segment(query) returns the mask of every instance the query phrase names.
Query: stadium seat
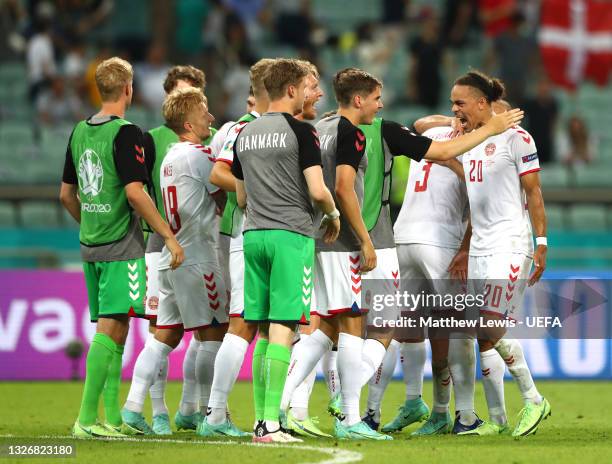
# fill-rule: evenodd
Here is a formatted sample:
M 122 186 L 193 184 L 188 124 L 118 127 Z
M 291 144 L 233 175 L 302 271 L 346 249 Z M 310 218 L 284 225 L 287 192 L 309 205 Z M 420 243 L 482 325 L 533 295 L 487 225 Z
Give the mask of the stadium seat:
M 597 163 L 597 164 L 578 166 L 574 168 L 575 171 L 576 187 L 610 187 L 611 178 L 610 169 L 604 165 Z
M 53 228 L 59 226 L 59 221 L 58 212 L 59 204 L 54 202 L 34 201 L 29 202 L 25 202 L 21 204 L 21 216 L 24 225 L 30 228 Z
M 572 230 L 579 231 L 602 231 L 608 228 L 606 207 L 595 205 L 576 205 L 571 207 L 569 214 L 570 220 L 570 226 Z
M 541 181 L 544 188 L 549 187 L 566 187 L 569 182 L 568 175 L 569 175 L 567 167 L 562 165 L 552 164 L 548 164 L 543 166 L 540 174 Z
M 14 227 L 16 224 L 16 217 L 13 206 L 10 202 L 4 201 L 0 201 L 0 228 Z
M 554 205 L 547 205 L 546 208 L 547 227 L 553 230 L 561 230 L 565 229 L 568 217 L 566 207 Z

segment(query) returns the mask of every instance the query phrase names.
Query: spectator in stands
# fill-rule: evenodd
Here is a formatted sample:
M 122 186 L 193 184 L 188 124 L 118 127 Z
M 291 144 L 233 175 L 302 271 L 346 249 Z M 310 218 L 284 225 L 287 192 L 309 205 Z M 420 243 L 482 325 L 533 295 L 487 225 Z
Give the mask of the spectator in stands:
M 567 137 L 563 151 L 563 162 L 569 166 L 589 164 L 593 161 L 595 149 L 594 150 L 595 141 L 591 136 L 585 121 L 577 115 L 572 115 L 567 122 L 567 129 L 566 133 Z
M 203 36 L 203 28 L 211 9 L 210 2 L 199 0 L 177 0 L 175 3 L 175 15 L 174 40 L 177 51 L 183 56 L 188 57 L 192 57 L 202 52 L 204 43 Z
M 95 72 L 98 65 L 103 61 L 113 56 L 111 47 L 106 44 L 100 44 L 94 57 L 87 65 L 85 73 L 84 84 L 87 96 L 87 100 L 90 106 L 96 108 L 101 105 L 101 99 L 95 81 Z
M 56 0 L 58 25 L 63 33 L 67 33 L 69 38 L 75 34 L 82 36 L 87 36 L 107 19 L 113 10 L 114 6 L 114 0 Z
M 446 0 L 444 8 L 444 14 L 442 30 L 442 35 L 444 39 L 444 43 L 449 47 L 454 48 L 462 48 L 467 44 L 470 29 L 477 21 L 475 20 L 477 8 L 476 9 L 475 0 Z
M 478 8 L 479 16 L 484 32 L 487 37 L 494 38 L 511 27 L 513 15 L 517 12 L 517 5 L 516 0 L 478 0 Z
M 166 95 L 163 87 L 163 83 L 166 77 L 170 65 L 167 61 L 167 53 L 165 45 L 155 41 L 149 48 L 145 63 L 140 63 L 135 65 L 134 70 L 138 93 L 138 99 L 147 109 L 157 112 L 162 105 Z
M 40 93 L 37 103 L 37 111 L 40 123 L 47 126 L 58 126 L 68 123 L 73 123 L 81 119 L 85 116 L 82 112 L 83 106 L 78 98 L 66 84 L 65 79 L 61 76 L 55 76 L 51 82 L 51 87 Z
M 525 19 L 522 13 L 517 11 L 512 15 L 503 31 L 494 38 L 492 52 L 489 57 L 489 68 L 493 63 L 497 63 L 498 75 L 505 84 L 507 99 L 514 104 L 520 104 L 523 100 L 532 69 L 537 69 L 538 61 L 537 46 L 531 38 L 524 34 L 522 27 Z
M 555 132 L 558 115 L 558 103 L 552 92 L 552 88 L 550 82 L 543 76 L 539 81 L 537 87 L 537 91 L 534 97 L 526 100 L 521 106 L 525 110 L 526 120 L 525 127 L 537 142 L 538 154 L 539 160 L 541 164 L 550 162 L 554 160 L 554 146 Z
M 35 105 L 38 96 L 50 83 L 57 71 L 54 48 L 51 32 L 51 22 L 53 14 L 53 9 L 46 3 L 41 3 L 37 9 L 37 15 L 34 22 L 34 28 L 35 32 L 28 42 L 26 53 L 26 58 L 28 71 L 29 89 L 29 98 L 31 103 Z
M 395 50 L 396 35 L 387 33 L 386 28 L 377 27 L 376 23 L 368 21 L 359 25 L 357 29 L 357 40 L 356 51 L 359 62 L 359 66 L 380 79 L 385 80 L 386 75 L 390 60 Z M 388 100 L 389 97 L 385 91 L 385 100 Z
M 315 55 L 311 41 L 311 33 L 313 26 L 310 0 L 277 0 L 274 4 L 274 10 L 277 14 L 276 19 L 276 31 L 278 35 L 278 40 L 283 43 L 294 47 L 298 49 L 302 55 Z
M 436 110 L 438 106 L 442 81 L 440 69 L 443 60 L 444 48 L 440 40 L 439 31 L 439 23 L 432 9 L 427 9 L 422 11 L 421 31 L 419 36 L 410 41 L 409 47 L 411 59 L 410 72 L 407 85 L 407 95 L 409 99 L 432 110 Z

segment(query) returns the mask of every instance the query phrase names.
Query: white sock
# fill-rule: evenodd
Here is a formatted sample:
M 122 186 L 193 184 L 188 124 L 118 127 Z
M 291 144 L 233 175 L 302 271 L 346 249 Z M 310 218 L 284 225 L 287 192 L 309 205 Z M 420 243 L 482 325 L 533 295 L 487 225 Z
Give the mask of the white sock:
M 338 373 L 337 362 L 337 357 L 338 353 L 336 348 L 335 350 L 329 351 L 323 356 L 322 361 L 322 368 L 329 392 L 332 399 L 339 393 L 341 389 L 340 380 Z
M 208 406 L 211 410 L 207 417 L 207 421 L 213 425 L 218 425 L 224 423 L 226 419 L 226 410 L 228 397 L 236 381 L 246 353 L 249 345 L 247 341 L 236 335 L 227 333 L 216 356 L 215 363 L 214 376 Z
M 361 382 L 363 377 L 362 366 L 362 351 L 364 343 L 363 338 L 340 332 L 338 340 L 338 356 L 337 361 L 339 376 L 341 380 L 341 405 L 343 413 L 345 416 L 344 423 L 349 426 L 353 425 L 361 421 L 359 410 L 360 394 L 362 386 Z
M 401 343 L 401 360 L 403 371 L 404 381 L 406 385 L 406 400 L 411 400 L 416 399 L 422 396 L 422 391 L 424 370 L 426 359 L 426 350 L 425 341 L 414 343 Z
M 366 339 L 363 344 L 362 351 L 362 365 L 361 369 L 362 373 L 361 380 L 361 387 L 365 386 L 374 375 L 380 366 L 386 354 L 386 348 L 382 343 L 374 339 Z
M 139 413 L 142 413 L 144 403 L 149 389 L 157 375 L 162 358 L 167 357 L 172 350 L 170 346 L 154 339 L 149 339 L 146 343 L 135 364 L 131 386 L 125 406 L 128 410 Z
M 318 329 L 309 336 L 303 337 L 293 348 L 286 381 L 283 392 L 280 408 L 282 411 L 286 411 L 294 391 L 298 386 L 316 366 L 318 362 L 322 357 L 324 353 L 330 350 L 332 346 L 332 340 L 324 334 L 321 330 Z
M 368 384 L 368 395 L 367 406 L 368 410 L 374 411 L 374 419 L 380 423 L 380 415 L 382 399 L 385 391 L 393 375 L 397 361 L 397 354 L 400 344 L 399 342 L 392 340 L 388 348 L 381 364 L 374 375 L 371 378 Z
M 290 405 L 293 416 L 298 420 L 305 420 L 309 417 L 308 408 L 309 400 L 316 377 L 316 368 L 311 371 L 303 382 L 295 389 L 290 401 Z
M 474 339 L 470 338 L 459 338 L 464 335 L 458 334 L 452 334 L 449 343 L 448 358 L 449 368 L 451 373 L 455 399 L 455 408 L 457 412 L 458 410 L 460 423 L 464 425 L 472 425 L 476 419 L 474 409 L 475 365 Z
M 525 359 L 523 351 L 519 341 L 515 339 L 503 338 L 496 343 L 494 347 L 503 359 L 515 381 L 516 381 L 522 396 L 525 401 L 540 404 L 542 400 L 542 398 L 537 389 L 534 382 L 529 368 Z
M 193 336 L 186 351 L 183 362 L 183 379 L 182 394 L 179 406 L 179 411 L 181 415 L 188 416 L 195 414 L 198 410 L 198 386 L 196 378 L 196 359 L 198 351 L 199 342 Z
M 153 417 L 162 414 L 169 414 L 165 400 L 165 391 L 167 380 L 169 362 L 168 364 L 168 356 L 162 358 L 158 372 L 153 385 L 150 387 L 149 392 L 152 404 L 152 411 Z
M 214 374 L 215 359 L 222 343 L 219 341 L 204 341 L 199 343 L 198 353 L 196 359 L 196 379 L 199 386 L 200 394 L 199 400 L 200 412 L 204 415 L 206 415 Z
M 447 366 L 440 368 L 432 366 L 433 388 L 433 411 L 435 412 L 444 413 L 448 411 L 449 407 L 451 392 L 451 384 L 452 384 L 449 367 Z
M 505 366 L 504 362 L 495 349 L 491 349 L 480 353 L 480 359 L 482 375 L 482 380 L 489 412 L 489 417 L 491 421 L 499 425 L 505 425 L 507 421 L 504 396 L 504 380 Z

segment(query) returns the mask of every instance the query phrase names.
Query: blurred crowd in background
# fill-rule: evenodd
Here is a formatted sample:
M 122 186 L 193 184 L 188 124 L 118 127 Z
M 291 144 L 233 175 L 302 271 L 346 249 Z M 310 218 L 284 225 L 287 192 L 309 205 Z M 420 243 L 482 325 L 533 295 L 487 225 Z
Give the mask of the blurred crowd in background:
M 382 117 L 409 125 L 425 114 L 450 114 L 449 93 L 454 79 L 474 67 L 504 80 L 509 102 L 526 110 L 523 126 L 534 136 L 543 168 L 541 175 L 551 241 L 551 266 L 612 268 L 612 131 L 612 86 L 606 82 L 612 67 L 612 1 L 597 0 L 0 0 L 0 232 L 0 267 L 68 266 L 79 261 L 75 224 L 56 199 L 69 135 L 75 122 L 92 114 L 100 102 L 94 80 L 96 64 L 115 54 L 127 59 L 134 65 L 134 102 L 125 117 L 145 130 L 161 125 L 162 83 L 170 65 L 190 63 L 203 69 L 207 77 L 206 94 L 218 128 L 226 120 L 235 120 L 243 114 L 249 86 L 248 67 L 261 57 L 300 57 L 313 61 L 320 70 L 325 95 L 317 105 L 319 115 L 336 107 L 330 83 L 334 72 L 348 66 L 361 67 L 384 80 Z M 401 157 L 394 161 L 391 206 L 397 211 L 404 197 L 409 162 Z

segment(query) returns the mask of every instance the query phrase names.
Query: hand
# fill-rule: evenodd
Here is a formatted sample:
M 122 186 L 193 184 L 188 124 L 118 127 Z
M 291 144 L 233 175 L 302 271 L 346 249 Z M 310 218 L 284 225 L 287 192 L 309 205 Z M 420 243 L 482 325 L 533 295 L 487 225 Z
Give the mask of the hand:
M 180 266 L 183 262 L 185 257 L 184 258 L 184 253 L 183 249 L 179 244 L 175 237 L 173 236 L 165 240 L 165 244 L 172 257 L 170 264 L 170 268 L 174 270 Z
M 519 124 L 522 120 L 524 116 L 524 112 L 517 108 L 505 112 L 494 115 L 485 126 L 489 126 L 492 131 L 492 135 L 496 135 L 502 133 L 508 129 L 514 126 Z
M 329 244 L 333 242 L 337 239 L 340 229 L 340 220 L 337 218 L 332 220 L 328 219 L 321 220 L 321 229 L 325 228 L 325 232 L 323 236 L 323 239 L 325 243 Z
M 361 263 L 360 270 L 362 274 L 368 272 L 372 270 L 376 267 L 377 263 L 377 257 L 376 252 L 371 241 L 369 240 L 361 244 Z
M 460 136 L 464 134 L 464 128 L 462 123 L 460 119 L 455 117 L 456 118 L 452 118 L 451 123 L 451 127 L 453 130 L 451 134 L 451 138 L 456 138 L 454 137 Z
M 460 280 L 464 285 L 467 281 L 468 261 L 468 252 L 464 250 L 459 250 L 452 260 L 447 269 L 450 275 L 451 279 L 455 279 Z
M 538 245 L 533 259 L 534 263 L 534 271 L 530 277 L 528 283 L 530 287 L 539 281 L 546 267 L 546 262 L 547 246 L 542 245 Z

